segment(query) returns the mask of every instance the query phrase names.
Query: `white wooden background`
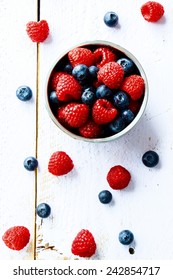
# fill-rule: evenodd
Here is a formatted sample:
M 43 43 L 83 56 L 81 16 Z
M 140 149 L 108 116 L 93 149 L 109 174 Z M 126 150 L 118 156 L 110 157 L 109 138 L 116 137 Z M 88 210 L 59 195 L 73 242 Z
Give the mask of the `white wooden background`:
M 37 20 L 37 1 L 33 0 L 0 0 L 0 26 L 1 30 L 0 49 L 0 203 L 0 236 L 11 226 L 22 225 L 27 226 L 31 233 L 30 244 L 20 252 L 13 251 L 7 248 L 0 237 L 0 254 L 0 259 L 73 259 L 70 249 L 72 241 L 77 233 L 83 228 L 89 229 L 94 235 L 97 245 L 97 252 L 93 259 L 173 259 L 173 170 L 172 166 L 173 152 L 173 100 L 172 87 L 173 5 L 172 1 L 160 0 L 165 9 L 165 16 L 157 23 L 147 23 L 140 14 L 140 6 L 147 1 L 141 0 L 89 0 L 85 1 L 71 0 L 40 0 L 40 19 L 46 19 L 50 28 L 50 35 L 46 41 L 38 46 L 29 39 L 25 31 L 26 23 L 31 20 Z M 148 78 L 149 86 L 149 99 L 146 112 L 136 127 L 125 136 L 113 142 L 101 144 L 81 142 L 70 138 L 59 130 L 50 119 L 45 107 L 45 84 L 48 72 L 58 56 L 67 49 L 84 41 L 97 39 L 110 41 L 123 46 L 133 53 L 142 64 Z M 128 188 L 121 191 L 112 191 L 114 201 L 109 205 L 103 205 L 98 200 L 98 193 L 104 189 L 110 189 L 106 180 L 106 175 L 111 166 L 119 164 L 125 166 L 131 173 L 132 179 Z M 75 169 L 66 176 L 58 178 L 48 173 L 47 168 L 50 155 L 56 150 L 65 150 L 74 161 Z M 118 233 L 124 229 L 130 229 L 135 235 L 135 251 L 133 255 L 129 254 L 128 247 L 121 245 L 118 241 Z M 143 153 L 151 148 L 160 155 L 160 164 L 151 170 L 143 165 L 141 159 Z M 22 102 L 16 98 L 15 92 L 18 86 L 25 84 L 30 86 L 33 92 L 33 98 L 28 102 Z M 35 215 L 35 206 L 42 202 L 46 202 L 51 206 L 52 212 L 51 216 L 43 221 Z M 103 23 L 103 15 L 110 10 L 115 11 L 119 16 L 119 25 L 115 28 L 109 28 Z M 23 160 L 29 155 L 36 156 L 39 162 L 39 167 L 36 173 L 26 171 L 23 166 Z

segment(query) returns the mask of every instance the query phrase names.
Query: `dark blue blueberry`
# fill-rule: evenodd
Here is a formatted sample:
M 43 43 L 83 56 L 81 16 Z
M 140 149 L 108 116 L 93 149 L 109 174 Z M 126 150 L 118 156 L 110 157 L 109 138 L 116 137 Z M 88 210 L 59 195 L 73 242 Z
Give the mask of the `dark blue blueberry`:
M 72 75 L 79 81 L 85 81 L 89 78 L 90 74 L 89 70 L 87 66 L 83 64 L 78 64 L 80 65 L 75 66 L 72 71 Z
M 106 190 L 104 190 L 100 192 L 98 196 L 101 203 L 106 204 L 110 203 L 112 199 L 112 195 L 110 191 Z
M 114 134 L 118 133 L 124 129 L 126 125 L 124 120 L 122 119 L 124 118 L 118 117 L 117 118 L 107 125 L 107 129 L 110 135 L 114 135 Z
M 119 242 L 124 245 L 128 245 L 132 243 L 134 239 L 134 236 L 132 232 L 128 230 L 124 230 L 119 233 L 119 237 L 117 238 L 119 238 Z
M 127 124 L 131 123 L 135 117 L 134 113 L 129 109 L 126 109 L 122 111 L 121 114 L 121 115 L 125 122 Z
M 31 99 L 32 97 L 32 90 L 27 86 L 21 86 L 16 90 L 16 94 L 17 98 L 21 100 L 22 101 L 27 101 Z
M 95 99 L 95 90 L 91 87 L 87 88 L 83 91 L 83 92 L 81 96 L 81 100 L 84 104 L 91 105 L 94 103 Z
M 104 17 L 104 21 L 107 26 L 112 27 L 116 26 L 118 22 L 118 15 L 114 12 L 107 12 Z
M 100 99 L 101 98 L 107 98 L 111 97 L 113 93 L 112 90 L 105 85 L 100 85 L 96 90 L 96 98 Z
M 135 69 L 135 65 L 133 61 L 131 59 L 127 58 L 121 58 L 117 60 L 117 63 L 121 65 L 124 70 L 125 75 L 128 75 L 133 73 Z
M 71 64 L 67 64 L 66 66 L 65 64 L 64 71 L 67 72 L 68 74 L 72 74 L 72 72 L 73 68 Z
M 49 95 L 49 99 L 52 104 L 54 104 L 59 105 L 60 103 L 60 102 L 57 97 L 56 92 L 57 91 L 52 91 Z
M 150 150 L 145 153 L 144 154 L 142 157 L 142 161 L 145 166 L 150 167 L 154 167 L 158 164 L 159 160 L 159 155 L 154 151 Z
M 46 218 L 50 215 L 51 211 L 51 210 L 50 206 L 46 203 L 42 203 L 38 205 L 36 209 L 36 212 L 38 216 L 42 218 Z
M 97 77 L 97 73 L 99 70 L 99 68 L 93 65 L 94 66 L 90 66 L 89 68 L 90 76 L 94 81 Z
M 38 162 L 36 158 L 29 156 L 31 157 L 27 157 L 24 161 L 24 167 L 29 171 L 34 171 L 38 166 Z
M 129 104 L 129 98 L 126 93 L 122 91 L 119 91 L 115 93 L 113 97 L 113 104 L 116 108 L 121 109 L 125 109 Z

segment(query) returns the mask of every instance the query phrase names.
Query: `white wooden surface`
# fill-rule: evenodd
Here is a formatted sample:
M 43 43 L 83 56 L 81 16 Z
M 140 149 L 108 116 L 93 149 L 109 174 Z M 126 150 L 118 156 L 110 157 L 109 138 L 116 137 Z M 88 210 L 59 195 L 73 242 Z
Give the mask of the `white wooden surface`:
M 146 1 L 140 0 L 126 0 L 120 1 L 106 0 L 71 1 L 63 0 L 41 0 L 40 19 L 47 19 L 51 32 L 49 38 L 43 43 L 39 45 L 39 88 L 36 94 L 36 45 L 31 42 L 25 33 L 25 23 L 36 18 L 37 9 L 35 1 L 14 1 L 1 1 L 1 29 L 4 24 L 1 57 L 1 93 L 0 97 L 1 111 L 1 155 L 0 218 L 1 222 L 0 235 L 11 225 L 21 224 L 29 227 L 32 234 L 31 243 L 22 252 L 11 252 L 0 240 L 0 258 L 13 259 L 33 259 L 35 254 L 37 259 L 73 259 L 70 249 L 72 241 L 77 233 L 83 228 L 89 229 L 94 235 L 97 245 L 97 253 L 92 259 L 173 259 L 173 253 L 173 205 L 172 201 L 173 193 L 172 183 L 173 179 L 172 165 L 173 151 L 173 127 L 171 121 L 173 117 L 172 74 L 172 53 L 173 35 L 172 31 L 173 15 L 173 3 L 164 0 L 160 1 L 165 9 L 165 16 L 157 23 L 147 23 L 140 14 L 140 7 Z M 123 46 L 133 53 L 144 67 L 149 83 L 149 99 L 146 111 L 138 125 L 124 137 L 110 143 L 99 144 L 80 142 L 70 138 L 59 130 L 50 119 L 45 107 L 45 82 L 50 68 L 62 52 L 76 44 L 89 40 L 107 40 Z M 102 205 L 98 200 L 98 193 L 104 189 L 110 189 L 106 180 L 106 175 L 111 166 L 119 164 L 125 166 L 131 173 L 132 179 L 128 188 L 121 191 L 112 191 L 114 201 L 109 205 Z M 73 171 L 65 176 L 58 178 L 48 173 L 47 166 L 51 154 L 58 150 L 64 150 L 70 155 L 74 162 L 75 167 Z M 37 192 L 37 203 L 46 202 L 51 206 L 52 213 L 49 218 L 42 220 L 37 217 L 36 226 L 36 232 L 34 236 L 35 188 Z M 121 245 L 118 241 L 118 233 L 124 229 L 129 229 L 135 234 L 134 255 L 129 254 L 128 247 Z M 27 84 L 33 89 L 34 99 L 25 105 L 15 98 L 15 89 L 22 84 Z M 146 168 L 142 163 L 141 158 L 144 152 L 150 149 L 157 151 L 160 157 L 160 162 L 158 166 L 152 169 Z M 24 157 L 33 154 L 38 154 L 39 168 L 35 179 L 33 173 L 29 173 L 24 170 L 22 164 Z M 115 28 L 108 28 L 103 22 L 103 17 L 106 12 L 111 10 L 116 12 L 119 16 L 119 26 Z M 34 243 L 36 238 L 37 248 L 34 253 Z M 20 7 L 14 11 L 14 5 Z M 12 27 L 14 31 L 9 35 Z M 37 146 L 35 142 L 37 134 Z

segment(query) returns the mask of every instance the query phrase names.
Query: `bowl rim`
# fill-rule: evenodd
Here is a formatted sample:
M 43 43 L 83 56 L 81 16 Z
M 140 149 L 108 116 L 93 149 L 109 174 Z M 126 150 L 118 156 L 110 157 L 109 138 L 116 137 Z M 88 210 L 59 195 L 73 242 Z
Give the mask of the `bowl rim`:
M 141 118 L 144 113 L 145 110 L 148 102 L 149 88 L 148 81 L 147 77 L 142 65 L 141 64 L 135 56 L 128 50 L 120 45 L 117 44 L 109 41 L 103 40 L 93 40 L 89 41 L 85 41 L 74 45 L 67 49 L 59 55 L 58 56 L 50 68 L 47 75 L 45 89 L 45 103 L 49 116 L 56 126 L 66 134 L 74 139 L 83 141 L 96 143 L 107 142 L 115 140 L 121 137 L 131 130 L 138 122 Z M 126 127 L 121 131 L 111 136 L 106 137 L 102 138 L 86 138 L 82 136 L 73 133 L 60 124 L 54 115 L 50 107 L 48 95 L 48 86 L 50 79 L 50 77 L 55 67 L 60 59 L 64 56 L 71 50 L 78 47 L 83 47 L 88 45 L 103 45 L 114 48 L 122 52 L 133 61 L 136 65 L 139 71 L 141 76 L 144 80 L 145 85 L 144 96 L 141 106 L 137 114 L 132 122 Z

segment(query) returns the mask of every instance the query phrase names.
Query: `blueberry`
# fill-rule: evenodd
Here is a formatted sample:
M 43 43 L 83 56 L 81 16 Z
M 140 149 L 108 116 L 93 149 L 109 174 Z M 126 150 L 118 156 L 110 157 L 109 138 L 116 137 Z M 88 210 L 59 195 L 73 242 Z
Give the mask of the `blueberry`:
M 73 68 L 71 64 L 67 64 L 66 66 L 65 64 L 64 71 L 67 72 L 68 74 L 72 74 L 72 72 Z
M 31 157 L 27 157 L 24 161 L 24 167 L 29 171 L 34 171 L 38 166 L 38 162 L 36 158 L 29 156 Z
M 131 59 L 127 58 L 121 58 L 117 60 L 117 63 L 121 65 L 124 70 L 125 75 L 127 75 L 133 73 L 135 69 L 135 65 L 134 63 Z
M 91 105 L 94 103 L 95 99 L 95 90 L 91 87 L 87 88 L 83 91 L 83 92 L 81 96 L 81 100 L 84 104 Z
M 112 96 L 113 93 L 112 90 L 105 85 L 100 85 L 96 90 L 96 98 L 100 99 L 101 98 L 107 98 L 111 96 Z
M 132 243 L 134 239 L 134 236 L 132 232 L 128 230 L 124 230 L 119 233 L 119 237 L 118 238 L 120 243 L 124 245 L 128 245 Z
M 60 102 L 57 97 L 56 92 L 57 91 L 52 91 L 49 95 L 49 99 L 52 104 L 54 104 L 59 105 L 60 103 Z
M 127 124 L 131 123 L 135 117 L 134 113 L 129 109 L 124 109 L 121 113 L 121 115 L 125 122 Z
M 104 17 L 104 22 L 107 26 L 112 27 L 116 26 L 118 22 L 118 15 L 114 12 L 107 12 Z
M 72 75 L 79 81 L 85 81 L 89 78 L 90 74 L 89 70 L 87 66 L 83 64 L 78 64 L 80 65 L 75 66 L 72 71 Z
M 51 211 L 51 210 L 50 206 L 46 203 L 42 203 L 38 205 L 36 209 L 36 212 L 38 216 L 42 218 L 46 218 L 50 215 Z
M 89 67 L 90 76 L 94 81 L 97 77 L 97 73 L 99 70 L 99 68 L 93 65 Z
M 121 109 L 122 109 L 126 108 L 129 104 L 129 98 L 126 93 L 122 91 L 119 91 L 115 93 L 113 97 L 113 104 L 116 108 Z
M 144 154 L 142 157 L 142 161 L 145 166 L 150 167 L 154 167 L 158 164 L 159 160 L 159 155 L 154 151 L 150 150 L 145 153 Z
M 109 132 L 109 134 L 113 135 L 117 133 L 118 133 L 124 129 L 126 125 L 124 120 L 122 119 L 124 118 L 118 117 L 110 123 L 108 124 L 107 128 Z
M 98 196 L 101 203 L 106 204 L 110 203 L 112 199 L 112 195 L 111 192 L 108 191 L 108 190 L 104 190 L 100 192 Z
M 27 86 L 21 86 L 16 90 L 16 94 L 17 98 L 21 100 L 22 101 L 27 101 L 31 99 L 32 97 L 32 90 Z

